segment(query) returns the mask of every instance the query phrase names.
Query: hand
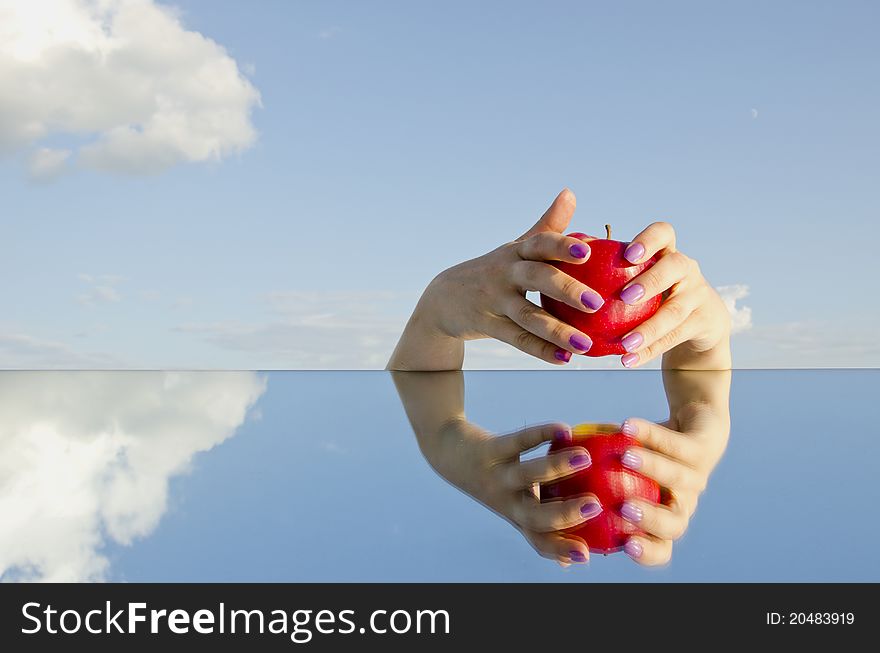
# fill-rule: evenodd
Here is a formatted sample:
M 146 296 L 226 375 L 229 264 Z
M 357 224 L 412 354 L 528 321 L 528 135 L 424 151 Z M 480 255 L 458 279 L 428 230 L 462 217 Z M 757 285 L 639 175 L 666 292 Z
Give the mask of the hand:
M 426 458 L 438 473 L 454 485 L 505 519 L 520 531 L 537 553 L 564 566 L 589 561 L 589 549 L 583 541 L 559 531 L 574 527 L 598 515 L 603 509 L 594 495 L 586 495 L 558 502 L 541 503 L 535 493 L 536 484 L 555 481 L 590 466 L 590 458 L 586 448 L 573 446 L 550 455 L 520 462 L 520 455 L 553 438 L 570 439 L 569 426 L 557 423 L 528 427 L 509 435 L 495 436 L 466 421 L 455 420 L 429 439 L 419 438 L 419 444 Z
M 664 367 L 712 367 L 718 369 L 730 368 L 729 347 L 730 319 L 728 311 L 718 294 L 703 276 L 697 262 L 677 250 L 675 232 L 670 223 L 658 222 L 649 226 L 634 238 L 623 255 L 634 264 L 657 254 L 659 259 L 653 266 L 636 277 L 621 290 L 620 297 L 627 304 L 636 305 L 662 294 L 664 299 L 658 312 L 621 339 L 627 352 L 620 360 L 625 367 L 638 367 L 667 352 L 674 352 L 668 361 L 664 359 Z M 716 349 L 715 357 L 706 355 Z M 691 364 L 699 358 L 699 365 Z
M 498 339 L 544 361 L 558 365 L 566 364 L 574 353 L 587 352 L 593 343 L 588 335 L 559 320 L 525 298 L 527 291 L 540 292 L 585 312 L 594 312 L 603 305 L 603 299 L 594 290 L 551 265 L 551 260 L 579 264 L 589 260 L 590 246 L 581 240 L 562 235 L 575 211 L 575 195 L 566 189 L 561 192 L 538 222 L 519 238 L 475 259 L 459 264 L 439 274 L 426 289 L 389 364 L 390 369 L 452 369 L 460 367 L 464 341 L 485 338 Z
M 631 537 L 625 546 L 626 553 L 640 564 L 651 566 L 665 564 L 670 560 L 674 541 L 680 538 L 685 532 L 710 475 L 726 448 L 729 432 L 729 414 L 708 403 L 690 402 L 681 406 L 665 425 L 635 418 L 626 419 L 623 430 L 639 440 L 642 445 L 628 450 L 620 460 L 623 464 L 657 481 L 663 490 L 663 504 L 654 504 L 644 500 L 633 498 L 624 503 L 621 514 L 625 519 L 638 525 L 646 534 Z M 725 379 L 719 377 L 718 382 L 723 386 Z

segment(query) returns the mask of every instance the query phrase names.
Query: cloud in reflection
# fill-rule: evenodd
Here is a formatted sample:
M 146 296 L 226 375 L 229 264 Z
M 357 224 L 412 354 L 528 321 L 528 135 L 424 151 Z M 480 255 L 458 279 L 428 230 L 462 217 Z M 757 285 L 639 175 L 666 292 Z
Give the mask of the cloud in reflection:
M 105 579 L 109 563 L 101 550 L 108 541 L 127 545 L 154 530 L 167 507 L 169 478 L 187 472 L 196 453 L 209 450 L 232 436 L 245 420 L 249 410 L 266 390 L 266 377 L 250 372 L 7 372 L 0 375 L 0 580 L 89 581 Z

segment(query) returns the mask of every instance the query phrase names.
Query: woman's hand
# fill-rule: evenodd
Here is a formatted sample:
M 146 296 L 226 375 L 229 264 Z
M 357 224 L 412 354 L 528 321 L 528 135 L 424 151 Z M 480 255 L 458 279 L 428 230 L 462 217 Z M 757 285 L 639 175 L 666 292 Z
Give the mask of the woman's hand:
M 587 352 L 592 344 L 590 336 L 559 320 L 525 298 L 527 291 L 540 292 L 585 312 L 596 312 L 605 301 L 594 290 L 561 271 L 548 262 L 557 261 L 578 264 L 586 262 L 590 255 L 589 245 L 581 240 L 562 235 L 575 211 L 575 195 L 565 188 L 538 222 L 521 237 L 482 256 L 447 269 L 436 277 L 425 291 L 389 364 L 389 369 L 456 369 L 461 367 L 464 341 L 485 338 L 496 338 L 547 362 L 559 365 L 567 364 L 573 353 Z
M 676 250 L 675 231 L 669 223 L 656 222 L 637 235 L 623 254 L 631 263 L 637 263 L 657 254 L 659 261 L 628 283 L 620 293 L 620 298 L 627 304 L 636 305 L 662 294 L 664 299 L 657 313 L 623 337 L 622 342 L 627 352 L 621 359 L 623 365 L 630 368 L 640 366 L 662 354 L 671 353 L 664 361 L 664 367 L 726 369 L 730 367 L 729 345 L 730 321 L 729 313 L 719 295 L 703 276 L 697 261 Z
M 622 464 L 657 481 L 663 489 L 663 504 L 655 504 L 634 497 L 625 502 L 621 510 L 621 516 L 640 527 L 646 534 L 631 537 L 625 545 L 624 551 L 640 564 L 651 566 L 665 564 L 670 560 L 674 541 L 684 534 L 696 509 L 699 497 L 706 487 L 710 475 L 720 459 L 726 447 L 729 433 L 729 414 L 707 403 L 694 402 L 683 405 L 666 425 L 635 418 L 626 419 L 623 430 L 640 441 L 641 446 L 630 449 L 621 458 Z

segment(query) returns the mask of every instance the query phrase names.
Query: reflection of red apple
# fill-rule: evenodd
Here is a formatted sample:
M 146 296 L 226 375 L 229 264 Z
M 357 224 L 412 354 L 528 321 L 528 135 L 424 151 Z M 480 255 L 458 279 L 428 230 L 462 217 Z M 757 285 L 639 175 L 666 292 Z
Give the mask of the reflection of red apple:
M 606 302 L 596 313 L 587 313 L 541 294 L 541 305 L 546 311 L 589 336 L 593 340 L 592 348 L 584 355 L 594 357 L 626 353 L 620 339 L 659 310 L 662 299 L 659 295 L 635 306 L 625 304 L 619 297 L 620 292 L 629 281 L 655 263 L 655 257 L 633 265 L 622 256 L 628 244 L 610 239 L 610 230 L 607 226 L 609 238 L 599 239 L 580 233 L 573 233 L 568 235 L 588 242 L 591 250 L 590 258 L 583 264 L 553 263 L 563 272 L 587 285 L 601 295 Z
M 566 532 L 584 539 L 592 552 L 609 553 L 621 550 L 630 535 L 641 532 L 636 525 L 623 519 L 619 512 L 626 498 L 637 497 L 655 503 L 660 503 L 660 487 L 655 481 L 622 465 L 620 459 L 629 447 L 639 444 L 635 439 L 622 433 L 617 425 L 597 424 L 581 424 L 572 429 L 572 442 L 554 442 L 549 449 L 550 453 L 572 446 L 582 446 L 589 451 L 592 461 L 591 466 L 557 482 L 541 485 L 540 496 L 542 501 L 558 500 L 590 493 L 595 494 L 604 509 L 599 515 Z

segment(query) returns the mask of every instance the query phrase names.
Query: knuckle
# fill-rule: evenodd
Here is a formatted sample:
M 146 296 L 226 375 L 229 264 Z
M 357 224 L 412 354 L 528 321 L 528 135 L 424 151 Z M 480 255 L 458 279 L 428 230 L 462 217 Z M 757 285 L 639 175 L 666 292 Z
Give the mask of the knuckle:
M 518 348 L 524 351 L 530 350 L 534 342 L 534 336 L 530 333 L 523 330 L 516 335 L 514 339 L 514 345 Z
M 662 439 L 660 446 L 661 450 L 668 456 L 675 459 L 681 459 L 681 445 L 677 438 L 670 434 L 665 434 Z
M 514 278 L 518 280 L 521 285 L 527 285 L 534 282 L 536 264 L 532 261 L 520 261 L 515 264 L 515 273 Z
M 567 329 L 566 325 L 562 322 L 556 321 L 553 325 L 550 330 L 553 338 L 558 342 L 566 342 L 565 336 Z
M 560 287 L 565 296 L 573 298 L 579 298 L 581 293 L 581 283 L 571 277 L 564 275 L 564 278 L 561 280 Z
M 656 323 L 652 320 L 648 320 L 638 327 L 637 331 L 641 333 L 645 342 L 653 342 L 657 336 L 657 328 Z
M 538 308 L 533 304 L 527 301 L 518 306 L 516 310 L 517 318 L 524 324 L 528 324 L 533 322 L 538 312 Z M 531 334 L 527 332 L 524 332 L 518 335 L 518 338 L 523 338 L 526 342 L 531 338 Z
M 642 274 L 641 282 L 644 287 L 649 290 L 652 290 L 660 288 L 662 281 L 662 275 L 653 267 Z
M 684 305 L 679 300 L 671 299 L 666 302 L 665 309 L 668 314 L 679 323 L 683 321 L 686 316 L 686 311 Z

